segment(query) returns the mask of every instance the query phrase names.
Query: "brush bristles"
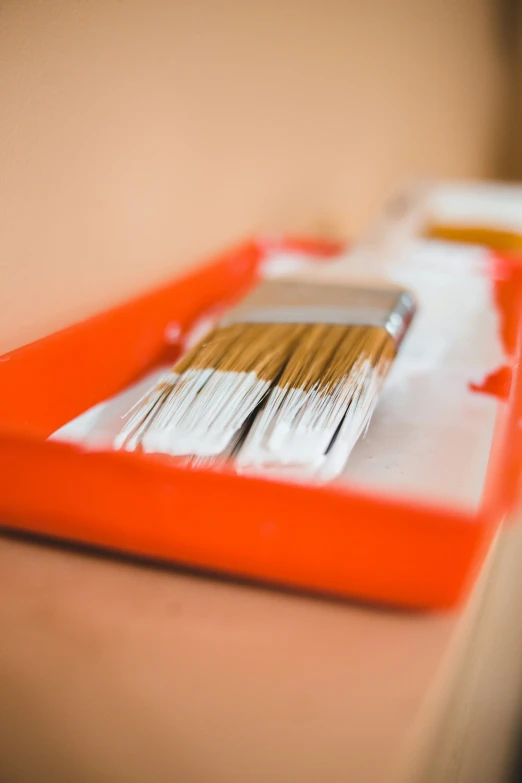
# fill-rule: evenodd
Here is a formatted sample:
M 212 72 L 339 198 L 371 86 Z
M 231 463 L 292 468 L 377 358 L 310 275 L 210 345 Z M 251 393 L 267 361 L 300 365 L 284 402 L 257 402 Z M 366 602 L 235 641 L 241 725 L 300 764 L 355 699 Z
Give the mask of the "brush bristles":
M 359 437 L 364 433 L 377 402 L 378 394 L 395 354 L 395 345 L 385 329 L 374 327 L 318 326 L 309 327 L 308 333 L 290 359 L 278 383 L 273 389 L 252 426 L 237 459 L 239 467 L 262 468 L 288 468 L 292 471 L 317 473 L 321 478 L 330 478 L 341 471 Z
M 125 417 L 127 420 L 114 440 L 114 447 L 119 448 L 124 448 L 131 451 L 136 449 L 140 442 L 143 435 L 150 425 L 154 417 L 161 408 L 162 402 L 166 400 L 171 390 L 178 379 L 178 375 L 171 371 L 159 382 L 153 390 L 143 395 L 127 413 Z
M 278 471 L 286 474 L 307 475 L 329 480 L 342 470 L 356 442 L 366 429 L 376 405 L 379 392 L 396 353 L 395 343 L 383 327 L 292 324 L 237 324 L 215 329 L 183 358 L 152 392 L 138 402 L 114 444 L 133 450 L 141 444 L 142 450 L 186 457 L 184 464 L 204 465 L 233 456 L 239 469 Z
M 305 329 L 303 325 L 239 324 L 216 329 L 175 366 L 173 371 L 177 376 L 177 381 L 163 398 L 159 410 L 150 421 L 141 439 L 143 450 L 158 451 L 175 455 L 196 455 L 200 457 L 219 455 L 227 449 L 248 418 L 261 402 L 279 376 L 293 348 Z

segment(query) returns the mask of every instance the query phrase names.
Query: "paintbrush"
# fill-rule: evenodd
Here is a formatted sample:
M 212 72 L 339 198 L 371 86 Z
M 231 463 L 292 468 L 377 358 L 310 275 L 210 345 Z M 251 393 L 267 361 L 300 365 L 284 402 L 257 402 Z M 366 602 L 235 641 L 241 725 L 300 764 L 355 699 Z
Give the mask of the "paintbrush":
M 232 455 L 239 469 L 282 469 L 329 479 L 341 472 L 355 443 L 367 428 L 384 381 L 415 312 L 415 301 L 409 292 L 385 283 L 347 283 L 345 269 L 338 280 L 318 268 L 275 280 L 265 280 L 174 366 L 172 372 L 133 408 L 114 444 L 118 447 L 187 456 L 196 464 Z

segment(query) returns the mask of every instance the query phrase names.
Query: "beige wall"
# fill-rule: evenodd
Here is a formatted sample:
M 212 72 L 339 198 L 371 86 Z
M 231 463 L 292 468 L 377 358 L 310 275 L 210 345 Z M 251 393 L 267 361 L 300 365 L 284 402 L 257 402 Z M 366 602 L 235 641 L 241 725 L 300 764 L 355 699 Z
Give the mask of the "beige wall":
M 2 0 L 0 10 L 0 351 L 45 333 L 169 276 L 176 268 L 255 230 L 276 229 L 352 234 L 362 226 L 389 188 L 405 174 L 479 175 L 492 173 L 499 124 L 500 68 L 488 0 L 251 0 L 43 0 Z

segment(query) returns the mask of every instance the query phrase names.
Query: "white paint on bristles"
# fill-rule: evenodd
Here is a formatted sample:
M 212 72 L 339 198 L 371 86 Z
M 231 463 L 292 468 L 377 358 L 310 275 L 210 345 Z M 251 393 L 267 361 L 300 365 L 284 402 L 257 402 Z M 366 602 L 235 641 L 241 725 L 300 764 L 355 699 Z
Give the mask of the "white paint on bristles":
M 223 372 L 212 370 L 188 370 L 183 374 L 149 429 L 142 438 L 142 444 L 145 451 L 159 451 L 174 455 L 217 456 L 228 447 L 247 419 L 268 391 L 270 384 L 259 379 L 254 372 Z
M 373 367 L 368 359 L 361 358 L 329 394 L 315 386 L 306 392 L 299 388 L 284 389 L 277 385 L 270 393 L 267 402 L 255 420 L 237 457 L 239 467 L 260 467 L 264 464 L 299 467 L 303 466 L 307 473 L 318 471 L 322 475 L 329 476 L 337 469 L 342 470 L 340 455 L 344 453 L 346 461 L 353 445 L 366 428 L 377 402 L 378 393 L 385 370 L 383 366 Z M 345 425 L 348 419 L 351 426 Z

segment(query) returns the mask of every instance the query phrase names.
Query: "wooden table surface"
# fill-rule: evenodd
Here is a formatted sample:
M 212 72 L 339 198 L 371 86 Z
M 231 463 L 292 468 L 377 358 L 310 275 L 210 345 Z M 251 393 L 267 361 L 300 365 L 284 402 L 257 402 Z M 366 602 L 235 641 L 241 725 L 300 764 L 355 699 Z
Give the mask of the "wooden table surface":
M 0 536 L 0 780 L 4 783 L 98 783 L 175 781 L 179 783 L 315 783 L 447 780 L 491 783 L 495 777 L 461 777 L 477 756 L 475 739 L 485 730 L 476 701 L 490 714 L 492 699 L 499 738 L 480 770 L 504 763 L 520 698 L 514 678 L 520 676 L 522 622 L 513 623 L 522 599 L 521 569 L 522 531 L 515 527 L 502 535 L 491 565 L 465 606 L 451 613 L 407 613 L 299 596 L 106 558 Z M 501 639 L 509 628 L 509 666 Z

